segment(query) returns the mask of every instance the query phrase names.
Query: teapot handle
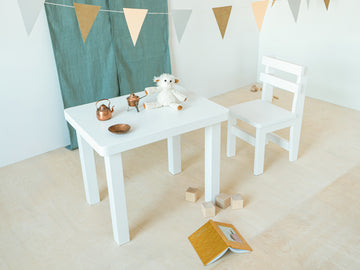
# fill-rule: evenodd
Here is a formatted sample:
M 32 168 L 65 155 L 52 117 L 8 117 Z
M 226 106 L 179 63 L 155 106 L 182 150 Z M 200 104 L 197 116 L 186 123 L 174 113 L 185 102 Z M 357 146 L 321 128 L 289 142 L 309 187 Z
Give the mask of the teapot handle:
M 109 102 L 107 107 L 111 108 L 110 107 L 110 100 L 108 99 L 101 99 L 96 102 L 96 107 L 98 110 L 98 103 L 101 101 L 106 101 L 107 100 Z

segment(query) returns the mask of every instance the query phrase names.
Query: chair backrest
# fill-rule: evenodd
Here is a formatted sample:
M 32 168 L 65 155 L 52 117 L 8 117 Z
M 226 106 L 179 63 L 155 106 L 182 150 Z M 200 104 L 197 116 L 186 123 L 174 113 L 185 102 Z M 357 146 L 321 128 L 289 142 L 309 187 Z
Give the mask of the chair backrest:
M 260 79 L 263 83 L 262 100 L 272 102 L 273 94 L 273 87 L 279 88 L 294 93 L 292 108 L 292 112 L 302 117 L 305 97 L 305 87 L 304 83 L 305 67 L 280 60 L 272 57 L 264 56 L 261 63 L 265 66 L 265 72 L 260 73 Z M 277 70 L 291 74 L 296 76 L 295 82 L 292 82 L 274 75 L 274 70 Z

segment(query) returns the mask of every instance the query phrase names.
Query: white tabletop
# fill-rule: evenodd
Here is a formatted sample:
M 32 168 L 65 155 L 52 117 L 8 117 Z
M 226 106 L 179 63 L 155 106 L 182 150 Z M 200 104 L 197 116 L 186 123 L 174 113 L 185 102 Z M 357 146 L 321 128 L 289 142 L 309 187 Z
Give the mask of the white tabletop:
M 177 111 L 169 107 L 165 107 L 149 110 L 145 110 L 142 105 L 143 102 L 149 102 L 155 99 L 157 95 L 147 96 L 140 100 L 139 113 L 133 107 L 129 112 L 126 98 L 128 95 L 110 99 L 111 105 L 115 106 L 112 118 L 106 121 L 99 121 L 96 116 L 96 102 L 69 108 L 65 110 L 65 118 L 76 130 L 92 147 L 100 156 L 107 156 L 121 152 L 166 138 L 184 133 L 218 123 L 227 120 L 228 116 L 228 109 L 191 92 L 179 89 L 188 96 L 187 101 L 183 103 L 183 110 Z M 107 130 L 109 126 L 122 123 L 128 124 L 132 127 L 126 134 L 114 134 Z M 137 93 L 140 97 L 145 96 L 144 92 Z

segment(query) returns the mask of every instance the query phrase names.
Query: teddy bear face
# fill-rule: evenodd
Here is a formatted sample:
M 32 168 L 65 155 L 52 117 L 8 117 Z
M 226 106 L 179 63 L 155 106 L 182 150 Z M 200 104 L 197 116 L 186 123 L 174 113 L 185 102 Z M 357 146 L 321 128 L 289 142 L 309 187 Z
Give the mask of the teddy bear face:
M 172 75 L 168 74 L 163 74 L 158 77 L 156 77 L 155 76 L 154 81 L 157 82 L 157 86 L 163 88 L 169 89 L 173 88 L 175 83 L 177 82 L 176 78 Z

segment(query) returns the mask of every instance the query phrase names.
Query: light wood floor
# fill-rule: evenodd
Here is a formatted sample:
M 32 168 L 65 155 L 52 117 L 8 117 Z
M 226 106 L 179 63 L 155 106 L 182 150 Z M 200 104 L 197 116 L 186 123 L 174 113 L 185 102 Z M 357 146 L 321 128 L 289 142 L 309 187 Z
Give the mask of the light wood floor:
M 103 158 L 96 156 L 101 202 L 93 207 L 86 203 L 79 160 L 78 151 L 59 149 L 0 169 L 0 269 L 68 269 L 205 269 L 186 237 L 207 221 L 201 214 L 200 205 L 204 197 L 195 203 L 186 202 L 184 198 L 187 187 L 194 186 L 204 191 L 204 131 L 200 130 L 182 135 L 182 173 L 175 176 L 168 174 L 166 142 L 162 141 L 124 153 L 123 158 L 131 242 L 118 247 L 113 240 Z M 245 197 L 245 208 L 240 210 L 218 209 L 214 220 L 234 224 L 255 251 L 249 254 L 227 254 L 206 269 L 360 269 L 360 112 L 344 108 L 307 97 L 305 107 L 299 159 L 292 163 L 288 161 L 288 153 L 272 143 L 267 144 L 264 175 L 252 176 L 254 148 L 238 140 L 236 157 L 228 159 L 225 154 L 226 136 L 226 124 L 222 125 L 221 178 L 221 192 L 240 193 Z M 213 98 L 214 102 L 227 106 L 256 98 L 261 93 L 251 93 L 247 87 Z M 289 96 L 279 91 L 274 93 L 279 99 L 275 103 L 282 105 L 289 102 Z M 285 136 L 289 133 L 285 130 L 279 133 Z

